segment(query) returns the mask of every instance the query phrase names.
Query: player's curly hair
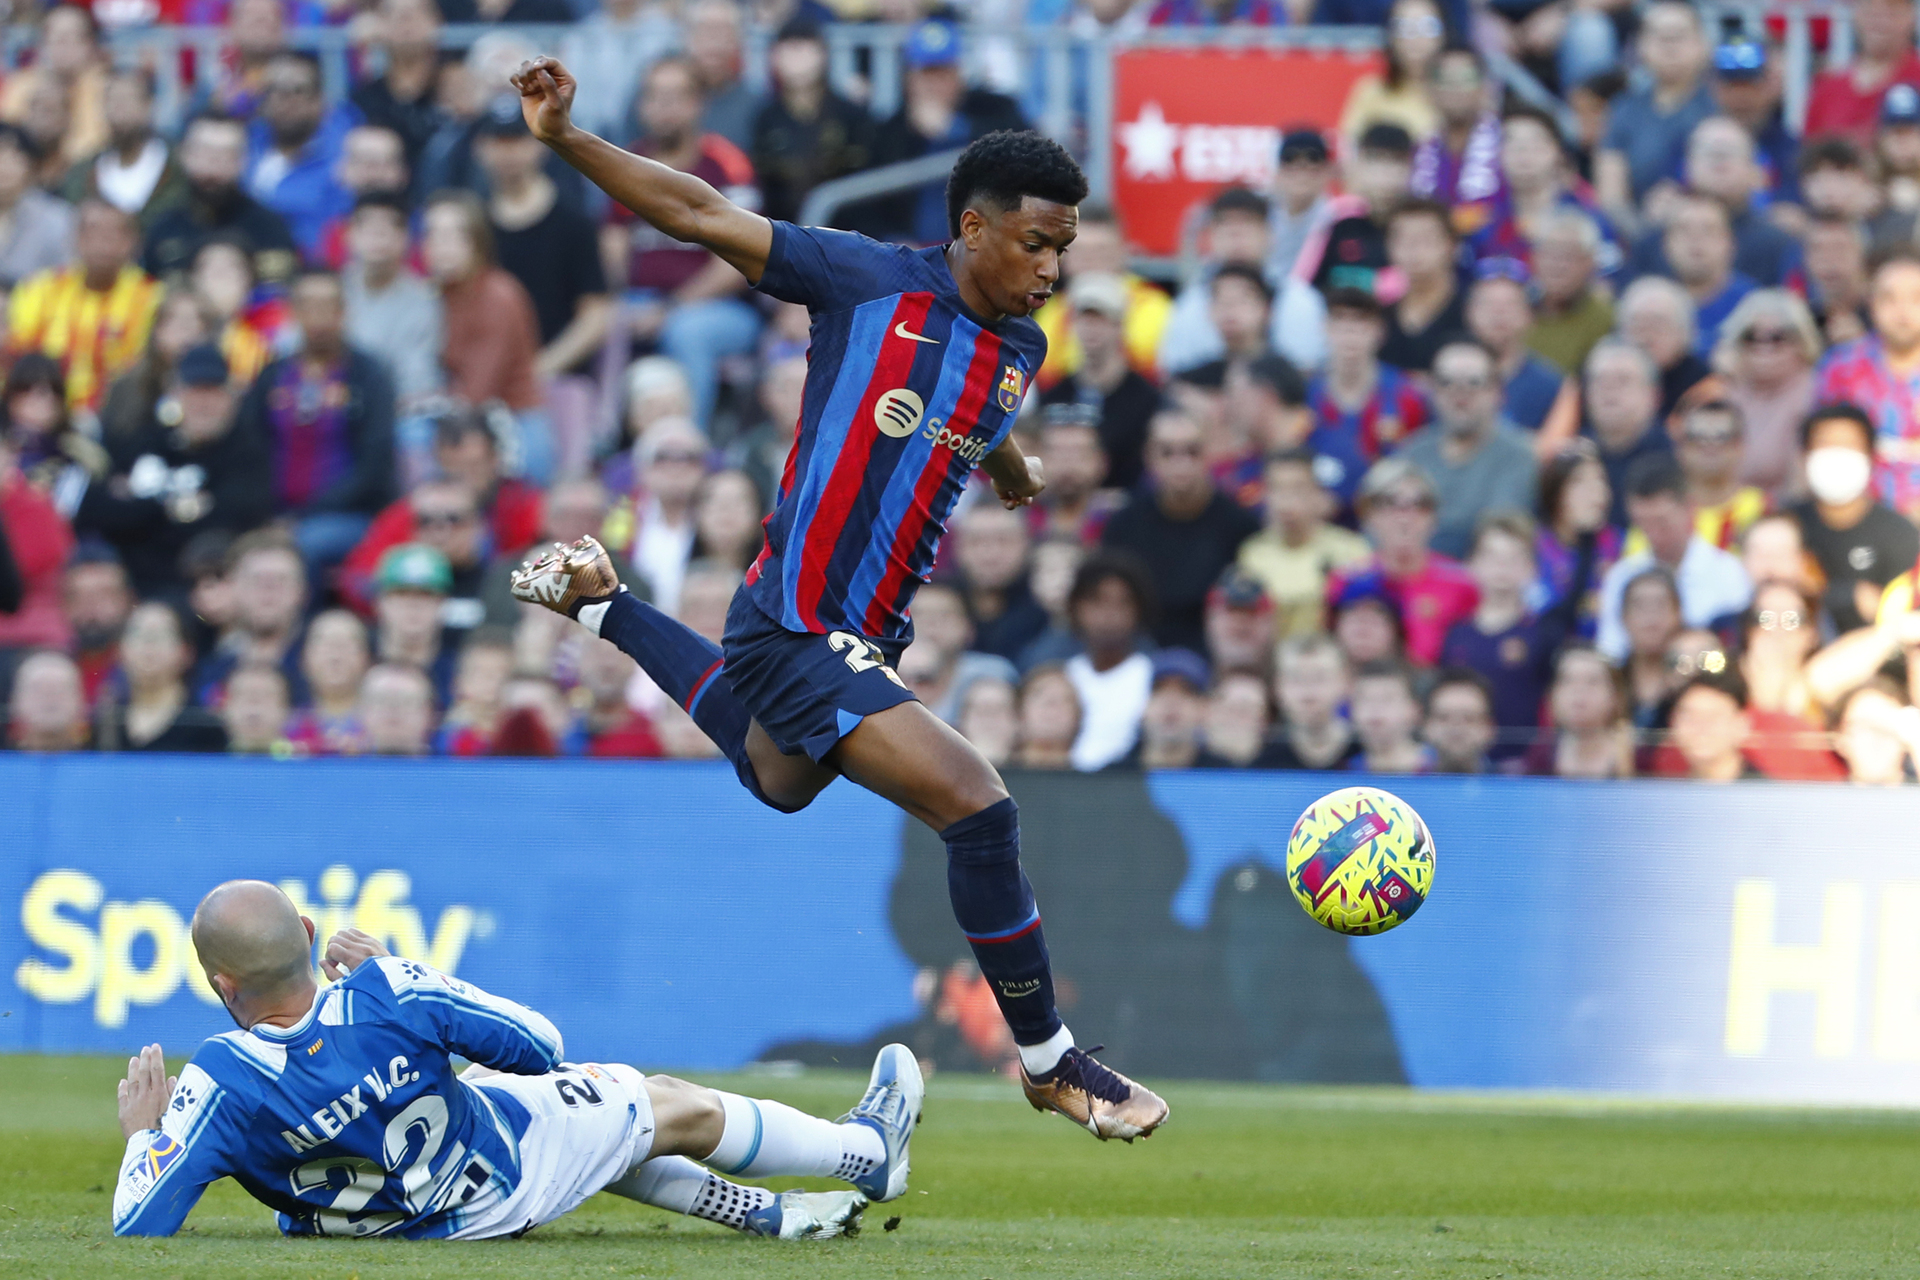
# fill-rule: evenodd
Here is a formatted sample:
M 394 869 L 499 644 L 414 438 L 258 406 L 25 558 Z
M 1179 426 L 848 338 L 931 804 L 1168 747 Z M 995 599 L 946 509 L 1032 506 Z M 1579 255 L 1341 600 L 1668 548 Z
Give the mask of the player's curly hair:
M 1000 130 L 985 135 L 968 145 L 953 166 L 946 189 L 950 234 L 958 238 L 962 211 L 976 201 L 986 201 L 1002 211 L 1016 208 L 1026 196 L 1075 207 L 1088 195 L 1088 183 L 1079 165 L 1061 145 L 1032 130 Z

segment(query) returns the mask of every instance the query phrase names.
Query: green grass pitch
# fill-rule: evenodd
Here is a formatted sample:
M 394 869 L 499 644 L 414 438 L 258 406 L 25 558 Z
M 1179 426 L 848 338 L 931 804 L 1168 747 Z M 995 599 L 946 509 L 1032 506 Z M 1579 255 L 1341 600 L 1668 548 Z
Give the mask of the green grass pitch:
M 976 1077 L 932 1080 L 907 1197 L 872 1211 L 859 1238 L 793 1246 L 751 1239 L 607 1196 L 517 1242 L 282 1241 L 265 1212 L 228 1181 L 215 1186 L 175 1240 L 114 1240 L 107 1220 L 119 1152 L 112 1086 L 124 1062 L 87 1058 L 0 1057 L 0 1277 L 66 1277 L 591 1277 L 1022 1277 L 1660 1277 L 1920 1277 L 1920 1114 L 1678 1107 L 1591 1100 L 1195 1084 L 1166 1086 L 1174 1122 L 1149 1143 L 1104 1145 L 1026 1107 L 1014 1087 Z M 711 1081 L 834 1116 L 859 1095 L 862 1077 L 812 1074 L 794 1080 L 744 1076 Z

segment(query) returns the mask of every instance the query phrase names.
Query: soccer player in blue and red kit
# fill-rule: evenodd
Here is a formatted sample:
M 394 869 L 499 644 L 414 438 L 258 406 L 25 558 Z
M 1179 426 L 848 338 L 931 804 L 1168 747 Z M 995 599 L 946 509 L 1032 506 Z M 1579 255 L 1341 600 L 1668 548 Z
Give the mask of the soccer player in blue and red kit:
M 938 540 L 975 466 L 983 468 L 1007 508 L 1026 506 L 1044 488 L 1037 459 L 1022 456 L 1010 431 L 1047 342 L 1031 315 L 1051 295 L 1088 186 L 1069 154 L 1037 133 L 1002 131 L 976 140 L 956 162 L 946 190 L 952 242 L 925 251 L 768 219 L 733 204 L 706 182 L 623 150 L 571 124 L 575 80 L 556 60 L 537 57 L 513 76 L 531 132 L 618 202 L 671 237 L 709 248 L 765 294 L 809 307 L 812 339 L 802 412 L 763 548 L 732 603 L 721 648 L 624 591 L 600 545 L 589 537 L 526 565 L 514 576 L 515 595 L 573 617 L 635 658 L 723 750 L 752 794 L 776 809 L 797 811 L 843 774 L 939 831 L 948 849 L 952 907 L 1018 1045 L 1025 1094 L 1037 1109 L 1058 1111 L 1103 1139 L 1147 1136 L 1168 1117 L 1163 1100 L 1080 1050 L 1058 1015 L 1040 915 L 1020 864 L 1017 808 L 990 762 L 906 690 L 893 666 L 913 635 L 907 608 L 934 563 Z

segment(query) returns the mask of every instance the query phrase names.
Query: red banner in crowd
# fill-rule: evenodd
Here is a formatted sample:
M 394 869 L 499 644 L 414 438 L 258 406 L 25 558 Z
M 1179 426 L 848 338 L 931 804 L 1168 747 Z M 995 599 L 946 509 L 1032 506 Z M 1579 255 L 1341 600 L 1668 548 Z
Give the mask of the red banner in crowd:
M 1181 220 L 1189 208 L 1228 185 L 1268 190 L 1284 128 L 1314 124 L 1332 135 L 1353 82 L 1382 64 L 1377 55 L 1357 55 L 1341 51 L 1186 49 L 1153 48 L 1123 50 L 1114 58 L 1114 193 L 1131 241 L 1144 252 L 1168 256 L 1178 251 Z

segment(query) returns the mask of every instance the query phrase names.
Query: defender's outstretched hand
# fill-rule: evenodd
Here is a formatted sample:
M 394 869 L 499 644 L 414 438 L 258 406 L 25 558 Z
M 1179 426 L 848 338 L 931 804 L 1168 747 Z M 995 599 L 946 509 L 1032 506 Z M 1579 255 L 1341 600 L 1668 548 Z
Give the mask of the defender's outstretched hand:
M 571 125 L 570 113 L 578 83 L 558 60 L 547 56 L 540 56 L 522 63 L 518 71 L 510 77 L 510 82 L 520 94 L 523 116 L 532 134 L 542 142 L 551 144 L 566 134 Z
M 131 1137 L 140 1131 L 158 1128 L 177 1083 L 177 1078 L 166 1076 L 164 1055 L 159 1044 L 151 1044 L 142 1049 L 139 1055 L 129 1059 L 126 1078 L 118 1082 L 118 1113 L 124 1137 Z
M 339 931 L 328 941 L 321 966 L 327 977 L 338 980 L 369 959 L 390 954 L 384 946 L 372 936 L 358 929 L 348 928 Z

